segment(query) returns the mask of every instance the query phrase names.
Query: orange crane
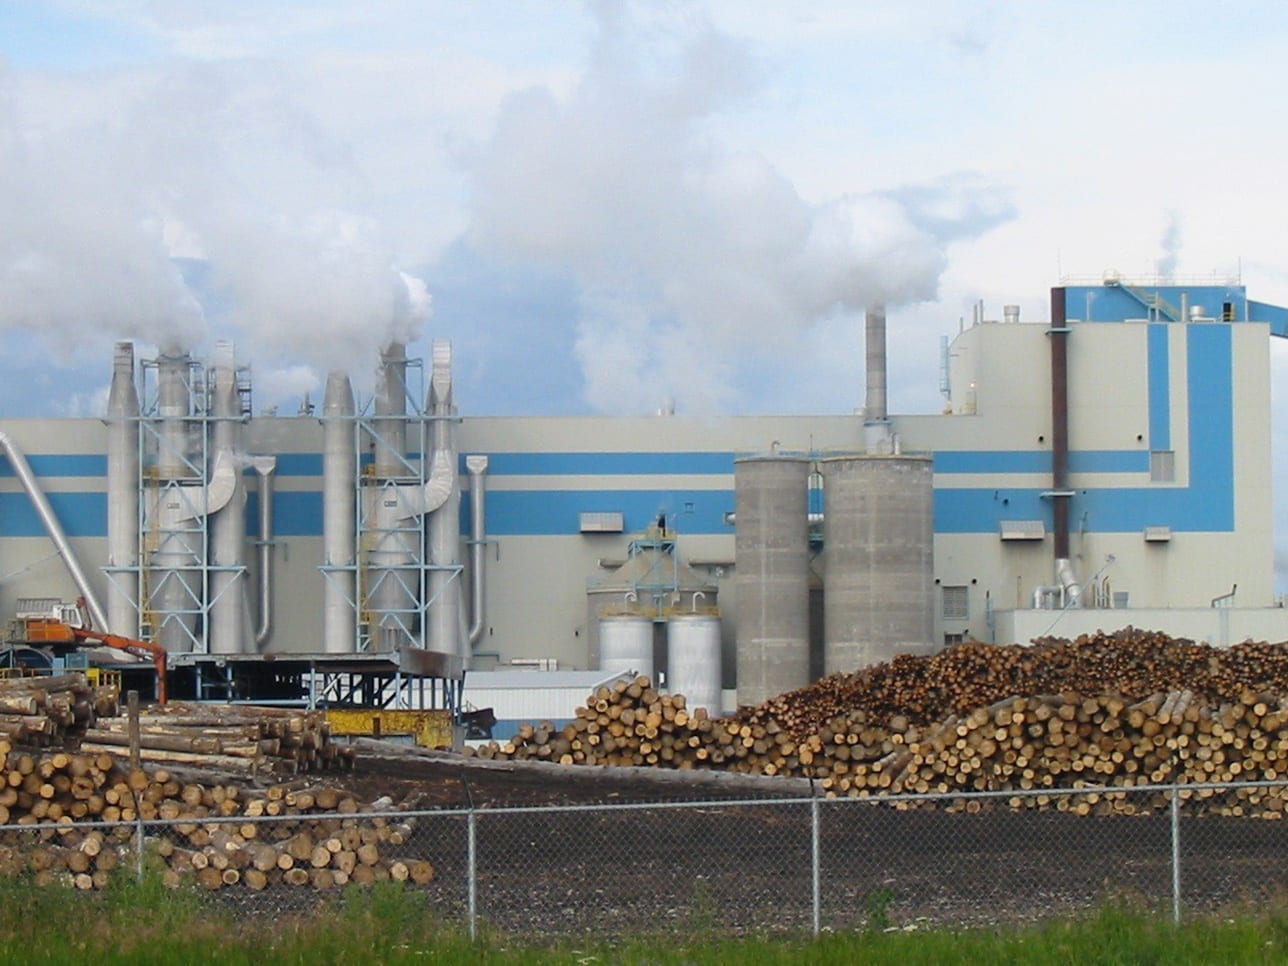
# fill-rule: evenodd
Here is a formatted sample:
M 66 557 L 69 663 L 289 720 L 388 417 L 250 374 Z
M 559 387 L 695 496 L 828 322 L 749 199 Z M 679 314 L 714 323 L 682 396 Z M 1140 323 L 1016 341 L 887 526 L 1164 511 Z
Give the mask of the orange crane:
M 150 658 L 156 670 L 158 703 L 163 704 L 167 702 L 166 680 L 167 676 L 167 653 L 161 645 L 80 627 L 68 627 L 77 644 L 100 644 L 129 653 L 137 657 Z
M 16 618 L 10 625 L 9 640 L 42 647 L 103 645 L 126 652 L 134 656 L 150 660 L 156 669 L 158 702 L 164 704 L 167 699 L 167 654 L 163 647 L 157 644 L 100 631 L 88 627 L 89 622 L 83 602 L 68 604 L 52 599 L 32 598 L 20 600 Z

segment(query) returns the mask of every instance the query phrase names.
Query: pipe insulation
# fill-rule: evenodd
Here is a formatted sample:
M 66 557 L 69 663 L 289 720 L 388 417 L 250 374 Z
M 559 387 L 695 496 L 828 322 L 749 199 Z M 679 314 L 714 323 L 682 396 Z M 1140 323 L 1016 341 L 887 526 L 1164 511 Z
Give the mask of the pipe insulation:
M 140 406 L 134 371 L 134 346 L 130 341 L 116 343 L 113 375 L 107 405 L 108 439 L 108 557 L 109 581 L 108 613 L 106 631 L 136 640 L 139 635 L 139 564 Z
M 64 563 L 85 604 L 95 628 L 108 629 L 107 619 L 101 604 L 65 534 L 58 519 L 36 479 L 35 475 L 22 451 L 4 431 L 0 430 L 0 448 L 7 456 L 17 478 L 30 499 L 47 533 Z
M 331 371 L 328 376 L 324 398 L 322 419 L 324 459 L 323 497 L 324 539 L 324 651 L 329 654 L 350 653 L 356 649 L 356 529 L 355 486 L 358 465 L 355 436 L 355 400 L 350 378 L 343 371 Z
M 466 467 L 470 477 L 471 533 L 470 544 L 471 602 L 471 619 L 466 638 L 471 651 L 482 638 L 486 617 L 485 605 L 486 549 L 487 534 L 485 516 L 485 478 L 490 463 L 487 455 L 468 455 L 466 459 Z
M 273 511 L 274 491 L 274 472 L 278 461 L 273 456 L 254 456 L 251 461 L 258 478 L 258 562 L 259 582 L 258 605 L 259 615 L 255 636 L 256 647 L 262 649 L 271 636 L 274 589 L 273 557 L 274 523 Z

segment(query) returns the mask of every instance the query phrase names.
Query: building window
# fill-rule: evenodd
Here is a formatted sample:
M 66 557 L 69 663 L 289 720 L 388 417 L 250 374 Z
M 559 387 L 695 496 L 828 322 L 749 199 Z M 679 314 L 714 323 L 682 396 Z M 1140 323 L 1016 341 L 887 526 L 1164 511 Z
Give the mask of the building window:
M 965 634 L 957 633 L 946 633 L 944 636 L 944 645 L 946 648 L 964 643 Z
M 1150 466 L 1151 482 L 1162 483 L 1171 483 L 1175 481 L 1174 462 L 1174 451 L 1169 450 L 1151 451 L 1150 458 Z
M 947 621 L 963 621 L 969 619 L 969 610 L 968 587 L 964 585 L 960 586 L 942 586 L 942 607 L 943 619 Z

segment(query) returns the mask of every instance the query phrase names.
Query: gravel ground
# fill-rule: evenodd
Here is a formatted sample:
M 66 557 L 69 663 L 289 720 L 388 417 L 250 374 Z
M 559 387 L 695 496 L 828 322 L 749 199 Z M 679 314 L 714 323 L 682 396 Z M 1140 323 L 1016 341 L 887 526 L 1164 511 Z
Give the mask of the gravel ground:
M 366 797 L 384 793 L 416 809 L 478 808 L 475 827 L 477 881 L 476 908 L 482 920 L 506 931 L 597 935 L 705 931 L 736 933 L 808 930 L 813 922 L 812 821 L 807 782 L 552 766 L 480 766 L 448 755 L 386 759 L 364 756 L 351 784 Z M 902 810 L 870 800 L 819 802 L 820 919 L 823 929 L 904 928 L 1028 923 L 1124 900 L 1171 910 L 1172 892 L 1170 816 L 1081 816 L 1062 812 L 994 810 L 973 814 L 926 808 Z M 1288 825 L 1280 821 L 1181 816 L 1180 859 L 1183 907 L 1189 912 L 1264 902 L 1288 888 Z M 420 817 L 408 852 L 430 859 L 439 870 L 426 898 L 436 915 L 463 922 L 469 906 L 466 819 L 458 813 Z M 531 810 L 531 806 L 576 806 L 572 811 Z M 797 801 L 752 803 L 746 800 L 786 798 Z

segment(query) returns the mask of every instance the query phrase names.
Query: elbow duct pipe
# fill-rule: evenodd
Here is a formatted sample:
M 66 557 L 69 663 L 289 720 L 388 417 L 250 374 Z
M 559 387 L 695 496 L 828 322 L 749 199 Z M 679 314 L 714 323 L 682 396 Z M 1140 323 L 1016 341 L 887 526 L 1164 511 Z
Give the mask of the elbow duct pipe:
M 349 376 L 341 371 L 331 371 L 328 376 L 323 407 L 324 478 L 323 483 L 324 549 L 324 648 L 327 654 L 341 654 L 355 651 L 357 642 L 356 555 L 356 518 L 354 485 L 358 466 L 355 438 L 355 399 Z
M 41 521 L 85 603 L 94 627 L 107 629 L 106 615 L 48 500 L 40 488 L 33 472 L 23 452 L 4 431 L 0 430 L 0 448 L 8 457 L 15 474 L 32 502 Z
M 272 544 L 274 535 L 273 502 L 274 495 L 273 476 L 277 461 L 273 456 L 257 456 L 252 458 L 252 464 L 259 480 L 258 495 L 258 554 L 259 588 L 258 601 L 259 617 L 255 635 L 255 646 L 262 649 L 272 635 L 273 594 L 274 590 Z
M 104 629 L 114 634 L 134 639 L 139 637 L 139 564 L 140 404 L 134 374 L 134 345 L 126 340 L 116 344 L 113 376 L 107 406 L 108 430 L 108 545 L 109 589 L 107 625 Z
M 471 532 L 470 551 L 471 579 L 471 621 L 466 637 L 471 652 L 481 639 L 485 623 L 486 524 L 485 519 L 485 476 L 490 462 L 486 455 L 471 455 L 466 457 L 466 467 L 470 477 Z

